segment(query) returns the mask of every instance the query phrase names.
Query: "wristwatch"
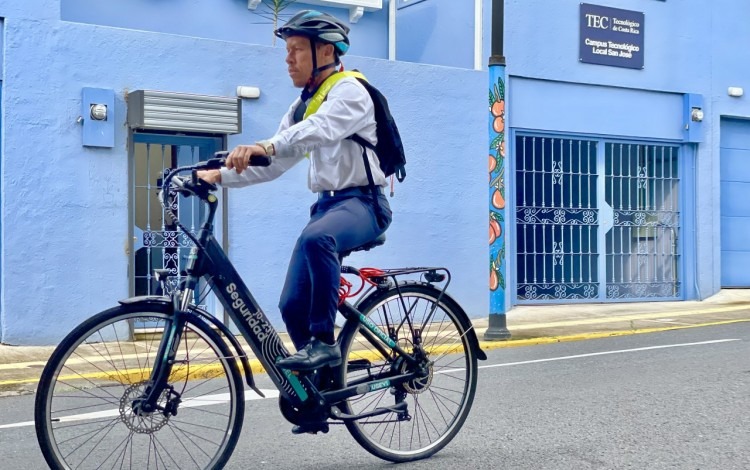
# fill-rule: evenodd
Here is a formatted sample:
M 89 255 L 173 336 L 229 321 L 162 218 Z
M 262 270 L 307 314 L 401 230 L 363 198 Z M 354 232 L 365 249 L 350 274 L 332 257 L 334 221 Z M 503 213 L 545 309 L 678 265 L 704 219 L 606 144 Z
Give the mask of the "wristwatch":
M 273 156 L 274 154 L 274 147 L 271 141 L 269 140 L 264 140 L 256 142 L 256 146 L 257 145 L 263 148 L 267 156 Z

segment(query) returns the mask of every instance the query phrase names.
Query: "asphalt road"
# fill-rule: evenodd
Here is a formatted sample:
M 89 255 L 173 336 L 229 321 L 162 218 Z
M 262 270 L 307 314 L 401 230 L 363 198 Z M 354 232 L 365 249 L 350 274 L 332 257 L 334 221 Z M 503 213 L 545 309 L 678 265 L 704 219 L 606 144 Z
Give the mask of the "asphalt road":
M 728 325 L 547 345 L 488 350 L 489 360 L 481 363 L 478 391 L 471 415 L 454 441 L 429 460 L 403 465 L 411 469 L 485 468 L 504 469 L 750 469 L 750 322 Z M 334 426 L 329 434 L 294 436 L 278 411 L 276 399 L 248 401 L 242 437 L 227 468 L 314 469 L 388 468 L 393 467 L 362 450 L 342 426 Z M 45 469 L 32 426 L 33 396 L 0 398 L 0 469 Z M 257 378 L 261 388 L 270 388 L 270 382 L 262 376 Z

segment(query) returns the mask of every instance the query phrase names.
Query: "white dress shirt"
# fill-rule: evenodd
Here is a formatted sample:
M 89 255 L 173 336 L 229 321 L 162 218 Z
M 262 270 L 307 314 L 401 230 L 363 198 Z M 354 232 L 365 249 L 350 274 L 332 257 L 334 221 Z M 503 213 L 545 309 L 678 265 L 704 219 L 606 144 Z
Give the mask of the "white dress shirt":
M 275 155 L 269 167 L 249 167 L 242 173 L 238 175 L 235 170 L 221 169 L 221 185 L 227 187 L 241 187 L 273 180 L 309 155 L 310 165 L 308 176 L 308 187 L 314 192 L 337 190 L 369 184 L 362 156 L 363 148 L 348 137 L 356 133 L 375 146 L 377 142 L 373 103 L 366 89 L 353 77 L 346 77 L 339 80 L 332 88 L 317 112 L 297 124 L 293 122 L 294 111 L 301 102 L 300 98 L 296 99 L 282 120 L 276 135 L 269 139 L 274 146 Z M 366 149 L 375 186 L 385 186 L 387 182 L 373 151 Z

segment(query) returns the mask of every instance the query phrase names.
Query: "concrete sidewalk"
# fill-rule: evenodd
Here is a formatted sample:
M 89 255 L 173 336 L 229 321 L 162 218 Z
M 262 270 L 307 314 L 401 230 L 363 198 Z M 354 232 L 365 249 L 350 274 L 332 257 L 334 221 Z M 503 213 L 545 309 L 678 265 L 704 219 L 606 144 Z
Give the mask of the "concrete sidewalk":
M 745 321 L 750 321 L 750 289 L 727 289 L 703 301 L 647 302 L 635 303 L 551 305 L 547 306 L 517 306 L 507 314 L 507 325 L 512 337 L 506 341 L 483 341 L 488 322 L 487 317 L 473 320 L 483 349 L 490 349 L 596 338 L 618 335 L 634 334 Z M 55 347 L 19 347 L 0 344 L 0 395 L 32 393 L 43 367 Z M 282 337 L 290 350 L 294 350 L 285 333 Z M 256 373 L 261 368 L 253 366 Z M 245 352 L 252 354 L 248 347 Z
M 618 335 L 641 333 L 746 321 L 750 321 L 750 289 L 726 289 L 703 301 L 688 301 L 576 304 L 541 306 L 518 306 L 507 313 L 508 328 L 513 337 L 509 341 L 489 343 L 482 341 L 482 347 L 492 348 L 508 346 L 517 346 L 523 344 L 535 344 Z M 473 321 L 481 340 L 489 320 L 485 318 Z

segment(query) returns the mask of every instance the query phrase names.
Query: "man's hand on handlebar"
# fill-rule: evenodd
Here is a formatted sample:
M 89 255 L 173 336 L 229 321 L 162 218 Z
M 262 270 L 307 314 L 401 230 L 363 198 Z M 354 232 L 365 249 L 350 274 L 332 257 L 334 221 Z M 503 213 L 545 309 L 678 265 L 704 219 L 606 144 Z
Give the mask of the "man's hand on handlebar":
M 239 174 L 243 172 L 249 166 L 267 166 L 271 164 L 271 157 L 267 155 L 265 147 L 257 145 L 240 145 L 230 152 L 222 151 L 215 153 L 213 158 L 205 162 L 202 168 L 209 168 L 196 171 L 196 176 L 207 183 L 216 184 L 221 184 L 221 172 L 218 168 L 224 166 L 229 169 L 234 169 Z
M 264 148 L 259 145 L 241 145 L 238 146 L 230 152 L 226 160 L 226 167 L 229 169 L 235 169 L 238 175 L 243 172 L 250 164 L 250 158 L 254 156 L 266 156 L 267 154 Z
M 216 184 L 221 184 L 221 174 L 220 170 L 200 170 L 196 172 L 196 176 L 201 179 L 209 183 Z

